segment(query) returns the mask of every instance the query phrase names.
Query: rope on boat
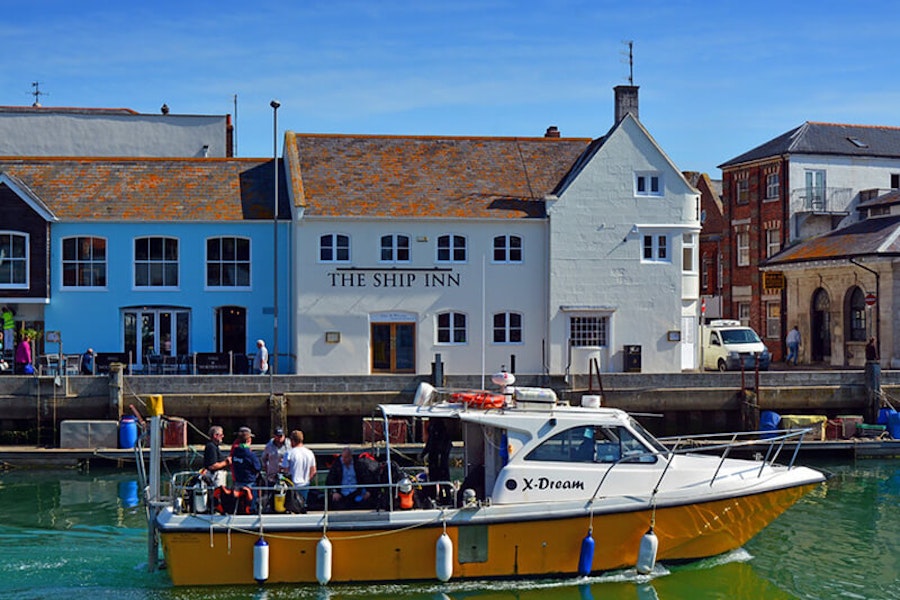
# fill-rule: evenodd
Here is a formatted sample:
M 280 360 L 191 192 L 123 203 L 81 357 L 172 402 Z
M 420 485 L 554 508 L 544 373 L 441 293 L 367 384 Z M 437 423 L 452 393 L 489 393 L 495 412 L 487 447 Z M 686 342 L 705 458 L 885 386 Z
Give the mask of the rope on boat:
M 366 539 L 386 536 L 411 530 L 435 523 L 444 518 L 442 513 L 430 520 L 391 530 L 358 535 L 342 536 L 339 540 L 353 540 Z M 224 528 L 226 531 L 230 554 L 231 548 L 231 532 L 243 533 L 251 535 L 258 535 L 258 533 L 250 529 L 246 529 L 232 524 L 230 518 L 228 523 L 223 525 L 219 525 L 210 520 L 210 524 L 211 548 L 213 533 L 217 526 Z M 277 534 L 269 532 L 265 535 L 269 539 L 279 539 L 293 541 L 318 541 L 322 536 L 314 537 L 300 537 L 283 534 Z M 444 530 L 446 533 L 446 520 L 444 520 Z M 322 532 L 325 533 L 324 527 Z

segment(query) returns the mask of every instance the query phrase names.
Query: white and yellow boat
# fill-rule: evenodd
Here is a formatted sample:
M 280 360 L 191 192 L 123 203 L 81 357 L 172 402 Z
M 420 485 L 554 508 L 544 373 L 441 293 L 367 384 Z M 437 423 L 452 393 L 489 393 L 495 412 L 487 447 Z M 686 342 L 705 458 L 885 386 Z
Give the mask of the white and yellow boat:
M 378 509 L 339 511 L 312 508 L 304 514 L 270 513 L 239 515 L 194 512 L 175 479 L 170 500 L 155 499 L 150 480 L 151 536 L 158 535 L 174 585 L 248 584 L 255 581 L 339 583 L 578 575 L 627 568 L 649 573 L 656 560 L 670 563 L 708 557 L 739 548 L 806 493 L 826 479 L 817 470 L 793 465 L 796 450 L 786 465 L 775 463 L 784 441 L 803 432 L 782 433 L 768 439 L 769 453 L 761 461 L 729 458 L 729 451 L 746 440 L 731 433 L 726 443 L 697 453 L 659 442 L 623 410 L 601 407 L 597 396 L 586 396 L 579 407 L 560 402 L 552 391 L 535 388 L 506 388 L 501 398 L 460 393 L 438 402 L 437 395 L 421 388 L 413 404 L 381 406 L 386 433 L 391 419 L 445 419 L 463 441 L 464 468 L 469 476 L 445 506 L 433 501 L 405 510 L 395 501 L 398 490 L 408 488 L 409 480 L 388 468 L 383 488 L 393 500 Z M 385 460 L 392 460 L 390 440 L 385 440 Z M 419 478 L 417 484 L 426 488 L 430 483 Z

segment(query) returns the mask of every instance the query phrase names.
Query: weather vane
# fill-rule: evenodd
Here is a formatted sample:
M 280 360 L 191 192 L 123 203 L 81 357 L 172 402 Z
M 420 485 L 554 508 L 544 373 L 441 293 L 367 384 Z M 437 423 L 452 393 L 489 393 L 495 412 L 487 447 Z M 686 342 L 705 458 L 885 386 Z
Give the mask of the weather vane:
M 40 107 L 40 96 L 50 95 L 41 91 L 39 87 L 40 83 L 39 81 L 33 81 L 31 85 L 33 89 L 31 93 L 34 97 L 33 107 Z

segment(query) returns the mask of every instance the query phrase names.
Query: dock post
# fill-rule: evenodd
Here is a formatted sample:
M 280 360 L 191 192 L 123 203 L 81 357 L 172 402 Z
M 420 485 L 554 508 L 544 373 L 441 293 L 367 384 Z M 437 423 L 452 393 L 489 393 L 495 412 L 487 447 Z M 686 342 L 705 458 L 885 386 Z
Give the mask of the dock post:
M 124 366 L 120 363 L 112 363 L 109 367 L 109 418 L 117 420 L 122 416 L 124 403 Z
M 881 406 L 881 370 L 880 363 L 874 360 L 870 360 L 865 362 L 865 382 L 867 399 L 865 421 L 867 423 L 875 423 Z
M 148 572 L 154 572 L 158 569 L 159 553 L 159 543 L 156 519 L 159 512 L 161 485 L 161 416 L 155 415 L 150 418 L 150 449 L 149 472 L 149 484 L 146 494 L 146 501 L 148 509 Z
M 437 387 L 444 387 L 444 373 L 441 353 L 436 353 L 434 362 L 432 364 L 432 382 Z
M 286 415 L 287 415 L 285 394 L 279 394 L 271 393 L 269 397 L 269 406 L 270 428 L 271 431 L 279 427 L 286 428 Z

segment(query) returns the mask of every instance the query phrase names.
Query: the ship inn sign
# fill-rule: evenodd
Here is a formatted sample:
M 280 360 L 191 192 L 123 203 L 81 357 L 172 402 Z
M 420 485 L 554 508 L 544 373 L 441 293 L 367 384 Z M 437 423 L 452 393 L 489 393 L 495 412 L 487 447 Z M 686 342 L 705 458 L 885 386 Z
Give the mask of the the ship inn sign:
M 331 287 L 348 288 L 411 288 L 415 287 L 432 288 L 448 288 L 460 286 L 461 275 L 450 268 L 437 267 L 429 268 L 407 268 L 347 267 L 337 269 L 326 274 Z

